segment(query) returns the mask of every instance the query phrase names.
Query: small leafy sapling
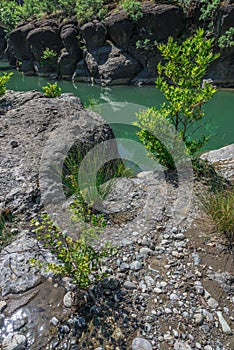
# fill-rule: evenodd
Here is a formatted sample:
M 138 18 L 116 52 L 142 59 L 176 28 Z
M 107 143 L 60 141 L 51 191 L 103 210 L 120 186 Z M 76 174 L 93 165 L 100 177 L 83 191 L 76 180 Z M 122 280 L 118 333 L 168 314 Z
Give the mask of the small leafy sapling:
M 201 148 L 205 145 L 210 136 L 205 135 L 194 137 L 194 134 L 199 126 L 196 125 L 205 115 L 203 107 L 205 103 L 209 101 L 216 91 L 216 88 L 210 84 L 208 80 L 203 81 L 207 68 L 220 55 L 213 52 L 213 47 L 214 39 L 206 39 L 203 29 L 199 29 L 192 38 L 190 37 L 180 44 L 170 37 L 166 44 L 159 44 L 158 48 L 166 63 L 158 63 L 158 77 L 156 80 L 156 87 L 160 89 L 164 95 L 166 100 L 159 108 L 152 108 L 137 114 L 137 122 L 134 124 L 139 127 L 138 136 L 152 156 L 158 159 L 160 163 L 170 168 L 174 168 L 174 163 L 172 159 L 169 155 L 174 148 L 175 144 L 169 141 L 166 146 L 163 139 L 159 140 L 154 135 L 161 124 L 161 133 L 168 141 L 168 136 L 162 127 L 171 124 L 177 134 L 177 138 L 184 142 L 187 149 L 187 153 L 192 156 Z
M 59 97 L 61 94 L 61 89 L 57 84 L 57 82 L 53 84 L 48 82 L 46 86 L 42 87 L 43 90 L 46 97 L 53 98 Z

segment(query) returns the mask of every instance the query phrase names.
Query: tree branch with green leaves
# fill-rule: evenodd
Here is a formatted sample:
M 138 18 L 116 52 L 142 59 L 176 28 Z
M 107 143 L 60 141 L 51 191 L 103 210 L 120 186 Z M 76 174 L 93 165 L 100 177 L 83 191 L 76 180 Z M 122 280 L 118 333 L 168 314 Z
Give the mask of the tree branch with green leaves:
M 180 44 L 170 37 L 166 44 L 159 44 L 158 48 L 163 58 L 165 63 L 158 63 L 158 77 L 156 80 L 156 87 L 160 89 L 167 100 L 160 107 L 138 113 L 136 125 L 140 128 L 138 135 L 140 139 L 154 158 L 158 159 L 161 163 L 169 168 L 174 168 L 174 163 L 169 155 L 170 149 L 165 150 L 165 144 L 163 148 L 163 140 L 156 139 L 150 132 L 154 133 L 157 129 L 161 119 L 174 126 L 178 138 L 185 143 L 189 155 L 193 156 L 199 149 L 203 147 L 210 137 L 203 134 L 200 138 L 193 139 L 191 130 L 196 122 L 200 121 L 205 115 L 203 105 L 211 99 L 216 91 L 216 88 L 207 80 L 203 80 L 208 66 L 219 57 L 219 53 L 214 53 L 213 50 L 214 39 L 207 39 L 203 29 L 198 29 L 194 36 L 188 38 Z M 174 147 L 172 142 L 171 147 Z

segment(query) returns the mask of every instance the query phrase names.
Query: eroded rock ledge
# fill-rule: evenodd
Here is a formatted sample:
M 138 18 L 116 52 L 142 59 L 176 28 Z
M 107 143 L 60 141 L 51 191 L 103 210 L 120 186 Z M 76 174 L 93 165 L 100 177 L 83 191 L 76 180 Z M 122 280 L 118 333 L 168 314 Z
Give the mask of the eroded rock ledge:
M 232 144 L 221 148 L 217 150 L 210 151 L 205 153 L 201 156 L 201 159 L 206 161 L 210 164 L 215 168 L 217 172 L 229 181 L 234 182 L 234 144 Z
M 7 54 L 11 62 L 18 61 L 18 67 L 26 74 L 31 75 L 48 76 L 52 75 L 66 79 L 73 79 L 77 81 L 93 82 L 105 85 L 130 83 L 137 84 L 153 84 L 157 74 L 156 66 L 161 59 L 159 52 L 152 44 L 155 40 L 159 42 L 165 42 L 169 36 L 178 37 L 205 24 L 198 21 L 199 13 L 199 2 L 194 1 L 190 16 L 185 16 L 181 7 L 170 4 L 157 4 L 147 1 L 142 4 L 143 17 L 136 21 L 132 21 L 124 11 L 120 9 L 111 11 L 103 23 L 94 20 L 81 26 L 73 18 L 60 22 L 48 19 L 23 23 L 9 34 Z M 222 51 L 220 58 L 213 63 L 209 70 L 208 75 L 219 86 L 234 87 L 234 50 L 232 46 Z M 234 4 L 220 6 L 214 24 L 216 37 L 222 36 L 234 22 Z M 42 62 L 43 52 L 47 47 L 57 53 L 56 63 Z M 6 46 L 3 29 L 0 29 L 0 58 Z M 140 47 L 137 43 L 141 43 Z

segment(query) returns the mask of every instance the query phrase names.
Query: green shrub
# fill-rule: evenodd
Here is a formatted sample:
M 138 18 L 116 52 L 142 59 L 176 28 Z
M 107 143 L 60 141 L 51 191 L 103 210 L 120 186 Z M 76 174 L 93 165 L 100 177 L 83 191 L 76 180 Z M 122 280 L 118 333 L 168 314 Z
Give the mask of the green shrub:
M 208 136 L 203 135 L 195 140 L 194 135 L 194 124 L 202 119 L 205 114 L 202 107 L 206 102 L 210 100 L 216 90 L 213 86 L 205 81 L 202 85 L 202 80 L 206 72 L 208 65 L 216 59 L 220 55 L 212 53 L 213 39 L 205 39 L 204 34 L 204 30 L 199 29 L 193 37 L 190 37 L 180 44 L 175 41 L 171 36 L 166 44 L 161 44 L 157 46 L 166 63 L 163 66 L 162 62 L 158 64 L 158 72 L 159 76 L 156 80 L 156 87 L 162 91 L 166 99 L 159 109 L 150 109 L 149 112 L 144 111 L 137 114 L 138 123 L 134 123 L 142 130 L 138 132 L 140 139 L 153 156 L 155 158 L 168 167 L 173 167 L 173 163 L 162 145 L 164 139 L 159 140 L 153 136 L 161 124 L 160 133 L 168 139 L 165 132 L 162 127 L 172 124 L 177 134 L 177 141 L 174 137 L 175 142 L 182 140 L 187 148 L 187 153 L 192 156 L 207 142 Z M 171 149 L 175 148 L 173 142 L 171 142 Z
M 61 89 L 57 84 L 57 82 L 53 84 L 52 84 L 48 82 L 46 86 L 42 87 L 43 90 L 46 97 L 53 98 L 59 97 L 61 94 Z
M 229 241 L 233 244 L 234 242 L 234 188 L 229 189 L 223 189 L 212 192 L 209 192 L 200 198 L 201 204 L 206 213 L 210 216 L 213 221 L 218 232 L 225 235 Z
M 234 27 L 230 27 L 225 33 L 225 34 L 221 36 L 218 40 L 219 47 L 222 48 L 233 47 L 234 45 Z
M 156 50 L 154 49 L 156 48 L 158 44 L 156 40 L 152 40 L 148 38 L 146 38 L 142 40 L 137 40 L 136 43 L 136 47 L 137 49 L 141 49 L 147 52 L 148 51 Z
M 19 5 L 16 1 L 1 0 L 0 11 L 0 20 L 8 32 L 9 31 L 13 30 L 20 22 L 28 19 L 35 15 L 38 19 L 44 13 L 50 13 L 55 12 L 58 4 L 56 0 L 39 0 L 41 1 L 35 0 L 24 0 L 23 5 Z
M 57 64 L 57 59 L 58 55 L 56 51 L 52 50 L 53 49 L 46 48 L 43 52 L 43 53 L 41 57 L 41 62 L 42 66 L 47 64 L 53 66 L 55 68 Z
M 74 213 L 72 217 L 74 221 L 80 220 L 84 220 L 85 222 L 90 223 L 95 226 L 105 227 L 106 223 L 104 217 L 102 214 L 97 215 L 92 211 L 91 207 L 93 203 L 90 202 L 89 198 L 93 198 L 92 193 L 88 193 L 88 197 L 86 192 L 81 190 L 78 181 L 79 167 L 79 163 L 76 161 L 69 158 L 65 160 L 66 167 L 66 171 L 69 174 L 63 177 L 64 190 L 67 196 L 70 197 L 72 196 L 72 200 L 71 207 Z M 87 191 L 92 191 L 92 189 L 88 188 Z
M 0 9 L 0 23 L 2 23 L 6 30 L 9 31 L 13 30 L 16 26 L 24 17 L 24 11 L 23 7 L 18 5 L 15 1 L 1 0 Z
M 100 272 L 101 263 L 103 258 L 108 256 L 113 253 L 113 248 L 106 244 L 103 249 L 98 250 L 92 247 L 91 242 L 98 237 L 94 233 L 98 230 L 90 228 L 88 230 L 85 226 L 82 230 L 83 232 L 79 239 L 75 240 L 58 229 L 50 219 L 48 215 L 44 214 L 39 220 L 32 219 L 32 227 L 37 236 L 37 239 L 42 242 L 44 246 L 50 250 L 57 260 L 57 262 L 42 262 L 39 260 L 31 259 L 31 263 L 40 268 L 46 268 L 47 271 L 52 271 L 53 273 L 72 278 L 73 282 L 77 284 L 80 288 L 86 287 L 92 282 L 98 280 L 107 274 Z
M 208 23 L 208 29 L 212 31 L 213 31 L 214 27 L 214 20 L 215 14 L 221 2 L 221 0 L 200 0 L 201 4 L 200 12 L 201 14 L 199 19 L 202 21 L 202 20 Z
M 87 98 L 87 101 L 83 103 L 85 109 L 88 109 L 101 114 L 101 107 L 99 103 L 99 100 L 94 98 Z
M 173 130 L 171 134 L 169 131 L 171 128 L 170 122 L 164 118 L 160 111 L 153 107 L 140 112 L 136 114 L 138 121 L 136 124 L 140 129 L 137 133 L 138 136 L 148 152 L 147 155 L 154 158 L 158 160 L 160 164 L 166 167 L 171 169 L 175 169 L 175 163 L 171 153 L 173 149 L 173 141 L 174 137 Z M 156 131 L 157 135 L 160 135 L 160 139 L 155 136 L 154 133 Z M 155 128 L 156 125 L 157 131 Z M 164 145 L 167 144 L 167 147 Z
M 103 214 L 98 214 L 91 209 L 94 205 L 97 206 L 98 201 L 105 199 L 108 194 L 114 186 L 116 178 L 120 177 L 129 176 L 130 172 L 121 161 L 114 164 L 111 162 L 105 163 L 100 169 L 99 167 L 102 156 L 99 148 L 98 151 L 97 156 L 93 156 L 91 160 L 86 161 L 85 166 L 85 178 L 89 179 L 93 179 L 94 182 L 91 186 L 89 181 L 82 191 L 79 184 L 79 177 L 80 165 L 84 157 L 78 146 L 77 148 L 73 150 L 72 154 L 67 157 L 64 162 L 64 167 L 62 177 L 64 187 L 64 191 L 67 197 L 72 197 L 72 202 L 71 207 L 74 213 L 73 218 L 75 220 L 83 219 L 84 221 L 96 226 L 104 227 L 106 224 Z
M 6 91 L 6 84 L 10 79 L 13 74 L 12 72 L 8 73 L 4 73 L 0 75 L 0 96 L 4 95 Z
M 105 10 L 104 5 L 105 1 L 103 0 L 77 0 L 75 9 L 77 18 L 82 22 L 91 20 L 93 17 L 97 17 L 101 19 L 102 19 L 105 14 Z
M 0 217 L 0 251 L 4 245 L 5 237 L 5 219 L 1 214 Z
M 24 1 L 23 5 L 18 5 L 22 8 L 24 19 L 29 19 L 29 18 L 34 16 L 35 14 L 38 19 L 44 12 L 48 12 L 46 10 L 46 0 L 39 0 L 41 1 L 33 0 L 24 0 Z
M 53 14 L 74 15 L 74 9 L 76 4 L 76 0 L 24 0 L 23 4 L 19 5 L 16 1 L 1 0 L 0 5 L 0 22 L 3 24 L 7 31 L 11 31 L 22 21 L 27 20 L 33 17 L 40 18 L 45 14 Z
M 133 21 L 137 21 L 139 19 L 143 16 L 143 13 L 141 7 L 141 2 L 133 0 L 123 0 L 121 3 L 122 8 L 127 12 L 129 16 Z
M 186 15 L 190 15 L 189 14 L 192 4 L 192 0 L 177 0 L 178 5 L 180 5 L 181 6 L 183 10 Z
M 76 4 L 76 0 L 58 0 L 59 5 L 61 9 L 63 12 L 64 13 L 69 16 L 74 15 L 75 11 L 74 11 Z

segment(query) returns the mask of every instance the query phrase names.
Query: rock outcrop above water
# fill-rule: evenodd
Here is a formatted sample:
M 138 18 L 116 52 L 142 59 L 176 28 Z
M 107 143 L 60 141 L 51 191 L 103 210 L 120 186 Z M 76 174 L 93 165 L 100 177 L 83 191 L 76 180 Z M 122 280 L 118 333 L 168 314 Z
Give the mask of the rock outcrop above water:
M 113 45 L 108 44 L 105 46 L 98 47 L 88 50 L 85 54 L 85 60 L 88 70 L 96 83 L 100 83 L 105 85 L 130 83 L 134 76 L 138 73 L 140 69 L 140 65 L 136 59 L 135 59 L 125 51 L 119 49 Z
M 234 144 L 232 144 L 222 148 L 204 153 L 201 157 L 201 159 L 206 161 L 214 167 L 219 174 L 229 181 L 234 182 Z
M 157 73 L 157 65 L 161 59 L 159 52 L 154 45 L 154 41 L 165 42 L 169 36 L 178 37 L 186 34 L 190 31 L 204 25 L 199 19 L 199 2 L 193 2 L 194 8 L 187 17 L 181 7 L 170 4 L 157 4 L 147 1 L 142 4 L 142 17 L 135 21 L 131 20 L 125 11 L 121 9 L 111 11 L 107 16 L 104 23 L 94 20 L 79 27 L 76 20 L 70 19 L 61 23 L 47 19 L 21 24 L 9 34 L 8 47 L 8 52 L 12 53 L 20 64 L 22 71 L 26 74 L 36 74 L 40 76 L 47 76 L 51 75 L 67 79 L 74 79 L 80 81 L 91 81 L 105 85 L 130 83 L 137 84 L 147 84 L 154 83 Z M 234 86 L 234 50 L 232 46 L 222 51 L 221 56 L 210 68 L 207 76 L 213 79 L 216 84 L 227 87 Z M 216 37 L 222 36 L 234 22 L 233 16 L 234 10 L 234 4 L 220 6 L 214 24 Z M 42 59 L 43 53 L 46 48 L 54 51 L 57 55 L 52 63 L 50 59 L 46 61 Z M 0 47 L 0 53 L 5 46 L 5 40 Z
M 76 122 L 79 127 L 79 135 L 77 140 L 88 149 L 101 141 L 113 138 L 112 130 L 105 122 L 102 118 L 95 113 L 90 111 L 85 111 L 79 99 L 71 94 L 62 94 L 61 98 L 51 99 L 46 97 L 41 93 L 37 91 L 25 92 L 18 92 L 8 91 L 4 96 L 0 98 L 0 116 L 1 120 L 0 133 L 1 146 L 0 153 L 0 209 L 8 208 L 19 213 L 25 212 L 30 208 L 37 208 L 40 206 L 39 171 L 40 163 L 43 150 L 53 130 L 63 123 L 70 120 L 69 117 L 73 116 L 72 127 L 75 131 Z M 95 123 L 102 125 L 101 127 L 89 135 L 86 140 L 87 133 Z M 60 143 L 59 138 L 66 137 L 61 132 L 58 138 L 58 146 Z M 63 130 L 64 134 L 69 130 Z M 54 152 L 58 151 L 55 146 Z

